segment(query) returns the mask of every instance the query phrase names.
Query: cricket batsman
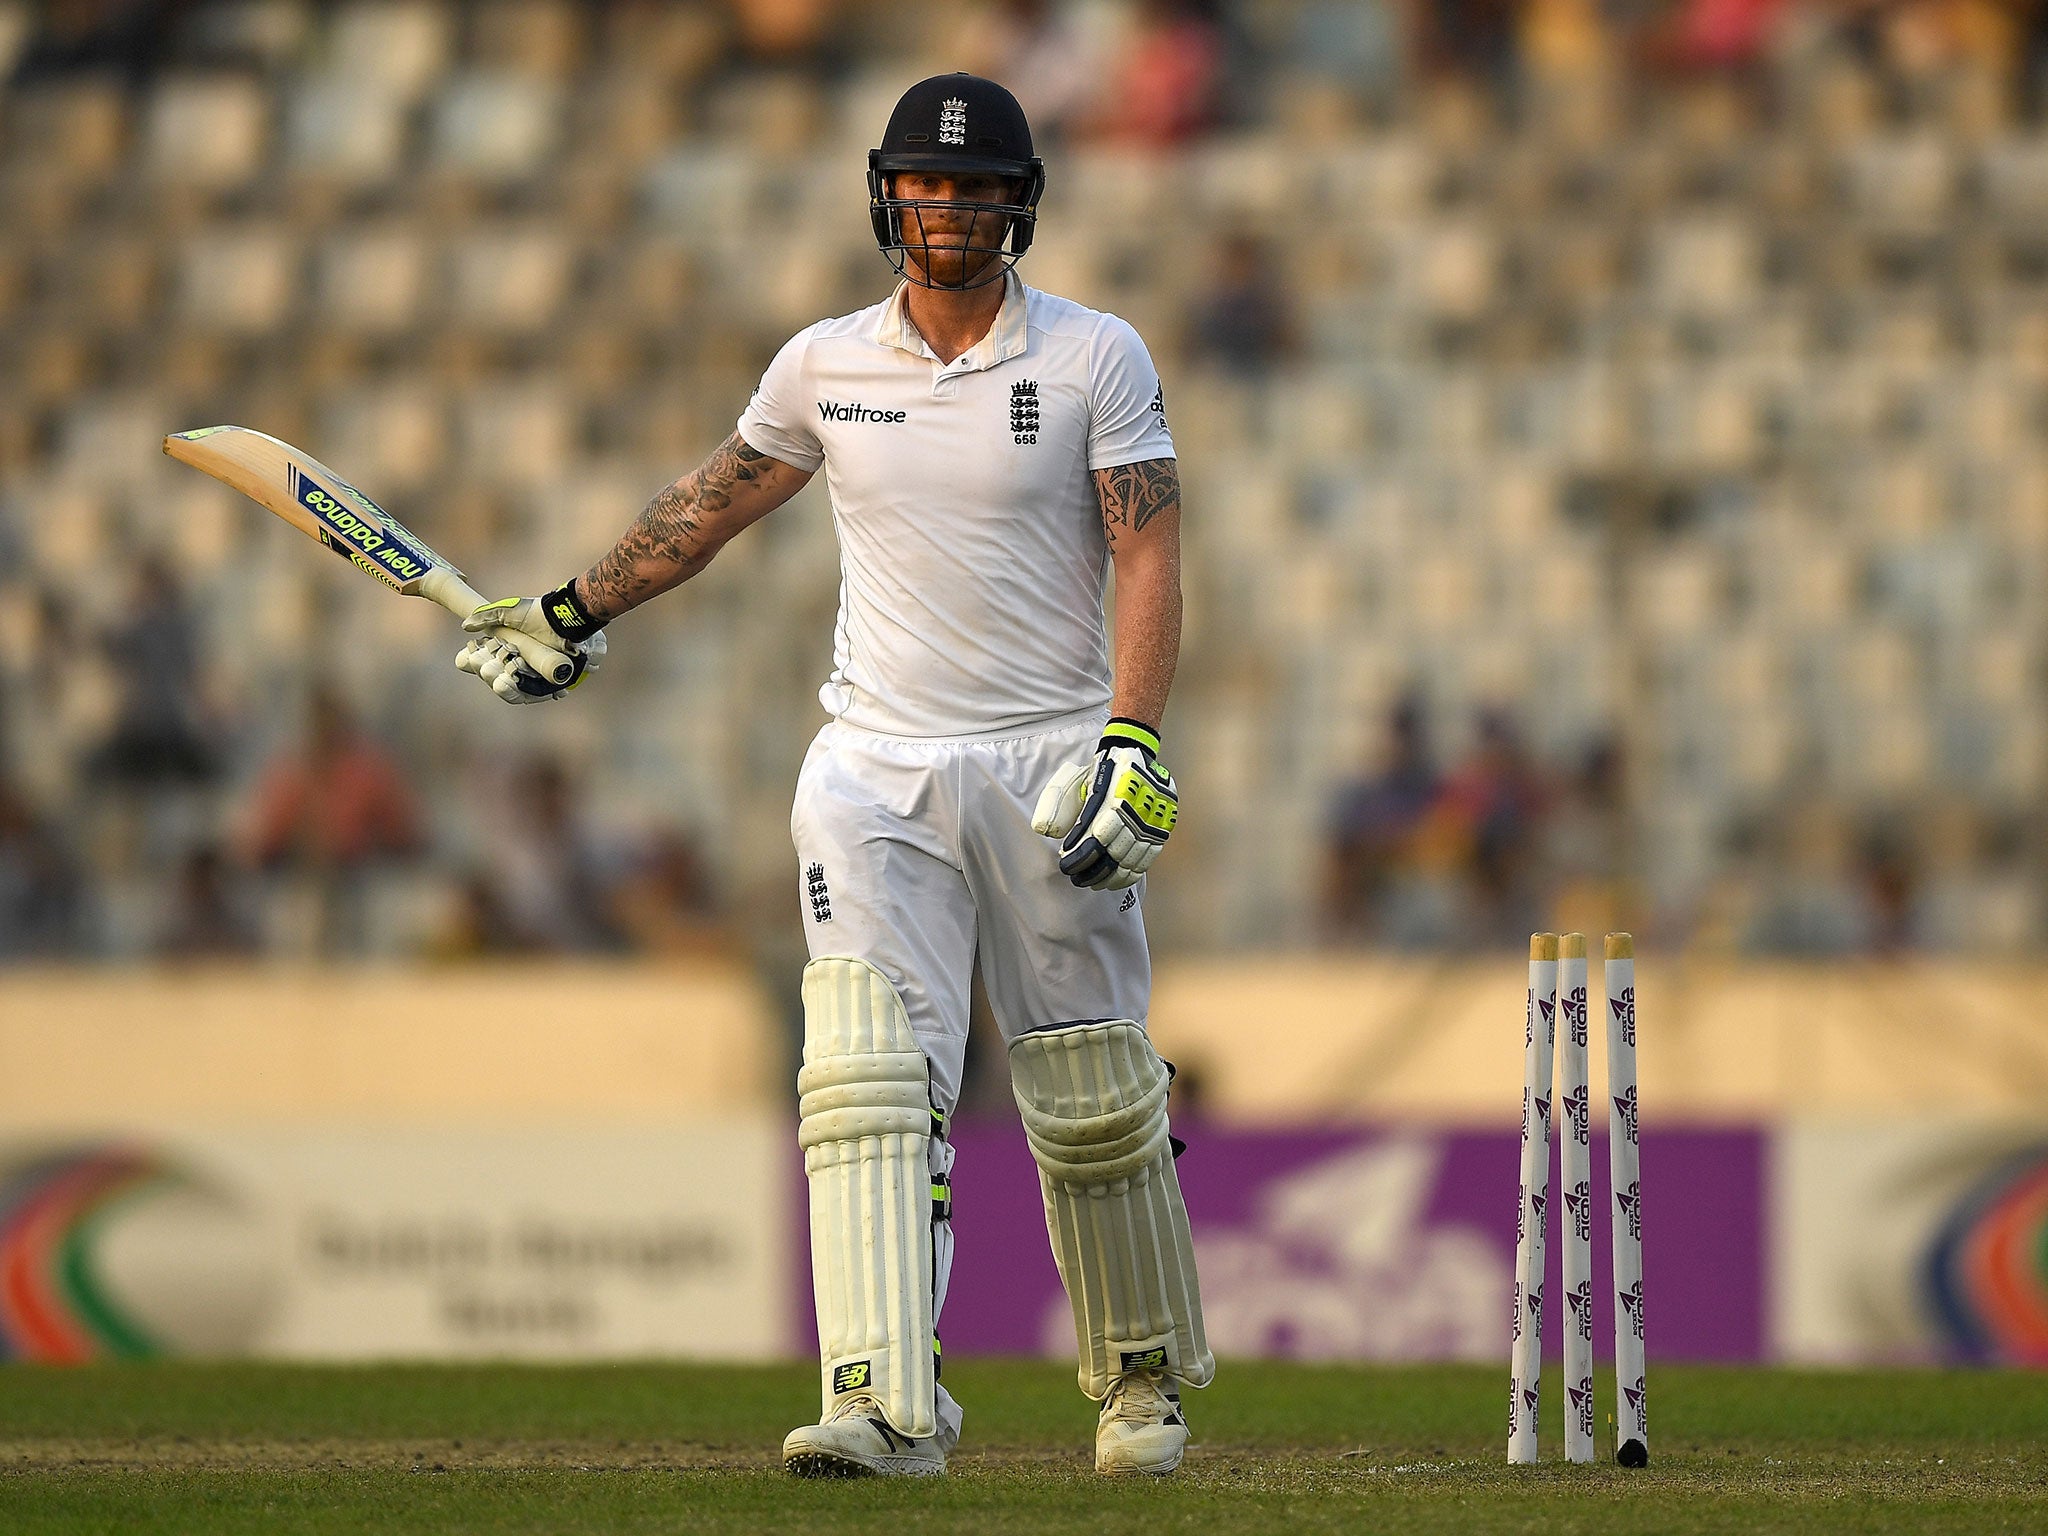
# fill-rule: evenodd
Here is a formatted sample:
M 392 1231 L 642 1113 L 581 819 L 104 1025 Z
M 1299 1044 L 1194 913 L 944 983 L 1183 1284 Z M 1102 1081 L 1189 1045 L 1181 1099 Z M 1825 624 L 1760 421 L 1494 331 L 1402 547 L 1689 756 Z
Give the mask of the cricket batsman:
M 948 1122 L 961 1088 L 972 971 L 978 959 L 1041 1180 L 1049 1240 L 1073 1309 L 1082 1391 L 1100 1403 L 1095 1462 L 1100 1473 L 1172 1473 L 1188 1440 L 1178 1389 L 1213 1378 L 1166 1107 L 1169 1074 L 1146 1035 L 1150 974 L 1141 881 L 1175 826 L 1178 790 L 1158 751 L 1181 630 L 1178 473 L 1155 365 L 1125 321 L 1026 287 L 1013 269 L 1030 248 L 1045 174 L 1019 102 L 1001 85 L 963 72 L 920 81 L 897 104 L 867 170 L 873 234 L 903 280 L 879 305 L 809 326 L 780 349 L 729 438 L 703 464 L 659 494 L 597 564 L 554 592 L 479 607 L 459 663 L 512 703 L 560 695 L 488 632 L 503 625 L 596 661 L 607 622 L 701 572 L 725 543 L 825 470 L 844 573 L 823 726 L 802 766 L 791 820 L 807 944 L 799 1135 L 807 1173 L 823 1412 L 784 1441 L 784 1466 L 796 1476 L 940 1474 L 959 1436 L 963 1411 L 940 1382 L 937 1330 L 953 1253 Z M 1112 671 L 1103 600 L 1109 566 L 1117 577 Z

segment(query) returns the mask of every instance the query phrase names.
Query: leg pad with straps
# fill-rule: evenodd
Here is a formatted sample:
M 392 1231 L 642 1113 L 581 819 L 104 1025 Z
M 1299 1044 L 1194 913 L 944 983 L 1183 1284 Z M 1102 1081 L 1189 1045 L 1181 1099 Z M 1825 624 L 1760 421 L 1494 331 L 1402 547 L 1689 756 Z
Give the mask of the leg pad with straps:
M 927 1159 L 933 1126 L 928 1066 L 898 994 L 880 971 L 862 960 L 832 957 L 813 960 L 804 971 L 805 1041 L 799 1080 L 800 1138 L 809 1188 L 813 1278 L 822 1361 L 823 1410 L 827 1417 L 842 1398 L 864 1393 L 879 1401 L 891 1425 L 905 1436 L 924 1437 L 936 1433 L 933 1297 L 932 1182 Z
M 1159 1370 L 1197 1387 L 1213 1379 L 1214 1362 L 1205 1342 L 1190 1226 L 1174 1166 L 1166 1109 L 1169 1072 L 1135 1021 L 1107 1020 L 1057 1026 L 1020 1035 L 1010 1046 L 1014 1091 L 1040 1175 L 1051 1245 L 1074 1312 L 1083 1391 L 1099 1401 L 1114 1377 L 1131 1370 Z

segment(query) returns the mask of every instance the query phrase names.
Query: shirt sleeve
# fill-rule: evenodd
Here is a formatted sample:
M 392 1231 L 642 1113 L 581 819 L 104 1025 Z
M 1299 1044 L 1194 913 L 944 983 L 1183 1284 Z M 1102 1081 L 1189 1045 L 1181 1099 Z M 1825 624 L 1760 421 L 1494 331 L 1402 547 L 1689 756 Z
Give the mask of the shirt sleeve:
M 1126 321 L 1107 315 L 1095 333 L 1090 353 L 1091 415 L 1088 466 L 1091 471 L 1155 459 L 1177 457 L 1166 421 L 1160 379 L 1143 341 Z
M 824 461 L 823 447 L 810 418 L 814 407 L 804 365 L 811 333 L 807 328 L 784 345 L 770 364 L 738 422 L 737 432 L 752 448 L 808 473 L 816 471 Z

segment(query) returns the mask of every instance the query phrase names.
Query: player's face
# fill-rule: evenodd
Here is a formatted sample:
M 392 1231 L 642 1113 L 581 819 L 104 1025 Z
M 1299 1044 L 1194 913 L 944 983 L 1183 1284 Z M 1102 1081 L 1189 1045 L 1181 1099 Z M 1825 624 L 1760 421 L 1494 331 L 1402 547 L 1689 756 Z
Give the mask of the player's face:
M 1017 192 L 1012 180 L 987 174 L 902 172 L 894 177 L 893 196 L 925 204 L 952 205 L 909 208 L 900 213 L 907 263 L 918 270 L 932 287 L 964 288 L 984 276 L 990 263 L 998 261 L 1009 223 L 1008 215 L 972 205 L 1010 204 Z

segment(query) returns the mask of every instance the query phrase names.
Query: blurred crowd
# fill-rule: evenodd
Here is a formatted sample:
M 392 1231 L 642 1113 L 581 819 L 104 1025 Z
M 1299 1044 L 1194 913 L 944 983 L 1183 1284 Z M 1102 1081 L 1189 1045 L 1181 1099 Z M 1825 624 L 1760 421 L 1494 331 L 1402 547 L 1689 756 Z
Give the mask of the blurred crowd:
M 94 635 L 73 630 L 53 599 L 46 599 L 34 645 L 39 660 L 0 711 L 15 777 L 0 776 L 0 961 L 149 957 L 173 961 L 404 956 L 431 961 L 630 953 L 675 957 L 734 951 L 736 940 L 694 837 L 673 823 L 604 836 L 579 805 L 573 774 L 558 755 L 529 749 L 460 770 L 468 814 L 420 787 L 441 778 L 365 723 L 339 680 L 312 675 L 282 732 L 224 705 L 205 653 L 202 626 L 166 562 L 144 556 L 117 624 Z
M 1533 759 L 1511 715 L 1489 709 L 1470 725 L 1466 750 L 1446 764 L 1434 749 L 1425 703 L 1409 695 L 1399 700 L 1384 723 L 1383 739 L 1366 770 L 1342 785 L 1329 811 L 1321 900 L 1321 938 L 1330 945 L 1441 951 L 1507 945 L 1538 929 L 1603 933 L 1633 921 L 1641 896 L 1629 879 L 1622 750 L 1614 739 L 1596 739 L 1560 774 Z M 1856 817 L 1824 795 L 1788 801 L 1768 818 L 1737 828 L 1724 878 L 1702 890 L 1684 925 L 1691 943 L 1752 953 L 1809 958 L 2022 949 L 2035 941 L 2040 875 L 2028 856 L 2029 829 L 2023 819 L 1990 817 L 1964 797 L 1948 796 L 1906 814 Z
M 531 62 L 577 64 L 591 51 L 648 49 L 688 80 L 714 84 L 786 74 L 832 85 L 892 56 L 944 57 L 1012 84 L 1047 147 L 1105 141 L 1163 147 L 1279 114 L 1338 120 L 1354 109 L 1383 117 L 1410 107 L 1417 92 L 1450 79 L 1480 86 L 1510 113 L 1533 91 L 1610 75 L 1647 85 L 1713 72 L 1746 79 L 1767 96 L 1773 73 L 1830 51 L 1853 56 L 1900 93 L 1923 89 L 1961 70 L 2001 76 L 2032 101 L 2048 58 L 2048 7 L 2039 0 L 983 0 L 957 5 L 891 4 L 884 0 L 594 0 L 575 6 L 537 6 L 521 0 L 471 0 L 474 27 L 515 37 Z M 17 90 L 88 74 L 140 88 L 167 70 L 192 67 L 265 69 L 292 62 L 340 0 L 53 0 L 6 15 L 0 55 Z M 509 27 L 492 23 L 489 11 L 528 13 Z
M 1053 169 L 1031 280 L 1133 318 L 1160 360 L 1189 488 L 1189 643 L 1167 735 L 1191 810 L 1147 906 L 1160 947 L 1513 944 L 1534 927 L 1632 927 L 1660 940 L 1802 954 L 2035 948 L 2047 937 L 2048 649 L 2048 0 L 726 0 L 0 1 L 0 956 L 5 957 L 697 952 L 795 943 L 786 807 L 826 654 L 837 568 L 816 492 L 736 543 L 689 593 L 629 619 L 589 696 L 514 723 L 447 667 L 445 629 L 155 453 L 163 431 L 237 420 L 304 444 L 382 496 L 488 584 L 561 580 L 726 431 L 772 349 L 796 327 L 887 291 L 864 220 L 861 156 L 902 84 L 939 67 L 992 73 L 1024 98 Z

